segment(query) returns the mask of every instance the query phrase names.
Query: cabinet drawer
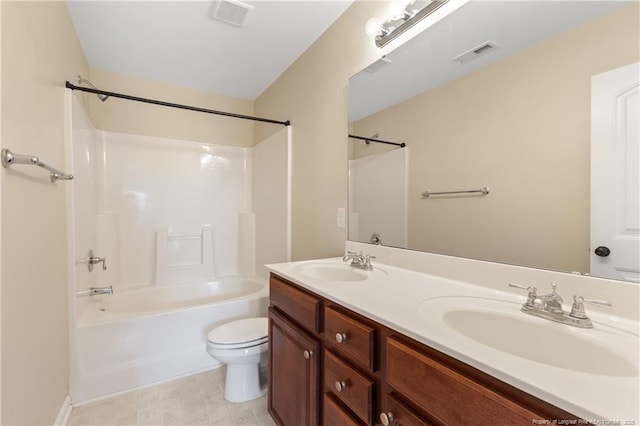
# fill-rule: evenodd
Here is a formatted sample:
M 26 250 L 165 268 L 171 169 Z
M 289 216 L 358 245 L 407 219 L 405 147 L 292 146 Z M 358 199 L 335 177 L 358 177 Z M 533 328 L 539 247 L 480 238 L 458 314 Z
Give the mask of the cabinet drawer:
M 470 425 L 485 424 L 491 419 L 500 419 L 500 424 L 519 425 L 532 425 L 532 420 L 544 417 L 534 413 L 486 387 L 466 377 L 444 365 L 390 337 L 386 342 L 386 355 L 387 383 L 443 423 L 461 425 Z
M 331 389 L 332 393 L 355 413 L 359 417 L 368 424 L 372 424 L 373 414 L 373 400 L 374 382 L 364 376 L 342 361 L 335 355 L 330 352 L 325 350 L 324 355 L 324 379 L 325 387 Z
M 375 329 L 331 307 L 325 307 L 325 339 L 334 348 L 340 352 L 347 355 L 367 368 L 372 371 L 374 370 L 374 351 Z
M 277 307 L 281 311 L 285 313 L 308 330 L 316 333 L 320 332 L 320 315 L 322 304 L 320 299 L 283 281 L 275 276 L 271 275 L 270 280 L 270 298 L 271 304 Z
M 390 421 L 389 425 L 416 426 L 433 426 L 432 423 L 427 422 L 426 420 L 417 415 L 403 404 L 396 399 L 391 395 L 387 395 L 386 400 L 386 409 L 384 413 Z
M 338 403 L 336 403 L 330 395 L 324 393 L 323 410 L 323 425 L 328 426 L 361 426 L 360 422 L 356 420 L 348 413 L 340 407 Z

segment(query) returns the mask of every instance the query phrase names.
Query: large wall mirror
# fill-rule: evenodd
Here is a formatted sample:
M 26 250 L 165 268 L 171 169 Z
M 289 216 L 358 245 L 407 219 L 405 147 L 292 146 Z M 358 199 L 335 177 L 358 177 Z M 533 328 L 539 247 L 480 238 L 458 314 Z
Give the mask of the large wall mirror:
M 349 239 L 448 255 L 640 282 L 639 140 L 640 94 L 638 86 L 640 53 L 639 2 L 575 1 L 470 1 L 349 80 L 349 134 L 406 144 L 406 148 L 349 138 Z

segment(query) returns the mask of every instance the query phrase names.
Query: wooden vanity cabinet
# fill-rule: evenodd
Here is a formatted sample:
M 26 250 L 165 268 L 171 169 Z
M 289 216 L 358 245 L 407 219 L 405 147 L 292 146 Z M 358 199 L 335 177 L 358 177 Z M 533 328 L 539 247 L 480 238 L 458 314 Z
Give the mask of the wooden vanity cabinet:
M 321 327 L 322 304 L 319 298 L 287 282 L 272 276 L 270 280 L 269 335 L 269 364 L 268 411 L 277 423 L 284 425 L 305 425 L 314 426 L 319 424 L 320 394 L 321 345 L 317 334 Z
M 319 423 L 318 413 L 319 409 L 318 398 L 320 370 L 320 345 L 318 341 L 300 330 L 292 323 L 270 308 L 269 315 L 269 335 L 270 349 L 269 366 L 270 370 L 268 400 L 269 412 L 278 423 L 286 425 L 307 425 L 314 426 Z
M 580 420 L 574 416 L 445 354 L 416 341 L 272 274 L 270 279 L 271 303 L 269 310 L 269 391 L 268 410 L 277 423 L 284 426 L 323 425 L 331 426 L 388 424 L 405 426 L 502 424 L 507 425 L 531 425 L 536 420 Z

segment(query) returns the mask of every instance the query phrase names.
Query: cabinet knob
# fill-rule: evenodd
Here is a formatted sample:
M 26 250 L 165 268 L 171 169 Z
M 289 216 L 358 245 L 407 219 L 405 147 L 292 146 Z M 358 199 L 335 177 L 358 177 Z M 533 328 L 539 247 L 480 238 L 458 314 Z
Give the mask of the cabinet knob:
M 336 333 L 335 338 L 338 343 L 342 343 L 346 341 L 347 339 L 347 335 L 344 333 Z
M 304 350 L 303 354 L 305 359 L 310 359 L 313 355 L 313 351 L 305 350 Z
M 335 387 L 338 392 L 341 392 L 347 388 L 347 383 L 344 381 L 336 381 L 335 383 Z
M 384 412 L 380 414 L 380 419 L 381 423 L 385 426 L 389 426 L 393 420 L 394 418 L 393 414 L 391 412 L 385 413 Z

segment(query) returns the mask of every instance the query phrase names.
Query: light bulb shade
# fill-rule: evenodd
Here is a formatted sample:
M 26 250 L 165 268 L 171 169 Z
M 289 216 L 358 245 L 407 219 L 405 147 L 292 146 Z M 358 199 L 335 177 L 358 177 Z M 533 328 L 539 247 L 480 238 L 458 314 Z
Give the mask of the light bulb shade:
M 382 30 L 382 24 L 379 20 L 375 18 L 370 18 L 367 22 L 365 26 L 365 33 L 371 37 L 375 37 L 381 35 L 382 35 L 383 31 Z

